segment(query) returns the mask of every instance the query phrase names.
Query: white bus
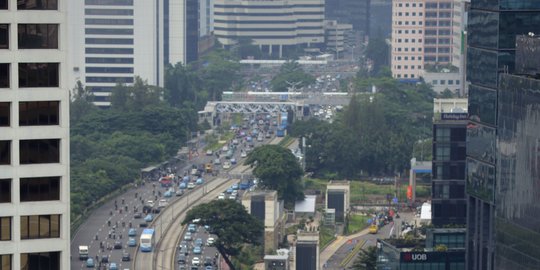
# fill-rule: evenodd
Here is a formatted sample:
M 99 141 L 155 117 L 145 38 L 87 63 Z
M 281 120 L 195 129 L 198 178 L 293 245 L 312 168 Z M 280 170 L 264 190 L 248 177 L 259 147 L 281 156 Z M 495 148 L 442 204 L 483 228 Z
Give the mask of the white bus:
M 153 247 L 154 243 L 154 237 L 155 231 L 154 229 L 146 228 L 148 229 L 144 229 L 140 237 L 140 250 L 143 252 L 152 252 Z

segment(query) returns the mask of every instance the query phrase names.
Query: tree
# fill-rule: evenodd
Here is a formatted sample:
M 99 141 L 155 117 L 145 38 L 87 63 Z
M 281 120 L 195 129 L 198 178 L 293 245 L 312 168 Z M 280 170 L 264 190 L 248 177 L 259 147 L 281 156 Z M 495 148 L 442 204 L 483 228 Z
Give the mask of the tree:
M 217 238 L 214 245 L 223 257 L 230 268 L 234 270 L 235 268 L 230 260 L 229 256 L 235 256 L 239 254 L 243 245 L 248 244 L 260 245 L 263 237 L 264 227 L 261 221 L 249 214 L 241 204 L 233 200 L 215 200 L 208 203 L 198 205 L 188 211 L 182 224 L 185 225 L 195 219 L 200 219 L 199 224 L 201 224 L 209 226 L 209 233 L 216 234 Z
M 359 254 L 358 254 L 356 259 L 350 269 L 357 270 L 375 270 L 377 269 L 376 265 L 377 261 L 377 250 L 375 246 L 370 246 L 366 248 L 368 249 L 361 249 Z
M 278 145 L 266 145 L 258 147 L 252 152 L 248 156 L 244 164 L 254 166 L 253 174 L 260 179 L 261 186 L 277 191 L 279 198 L 284 200 L 286 204 L 291 205 L 297 200 L 301 200 L 304 198 L 303 189 L 301 182 L 301 178 L 303 171 L 295 156 L 288 149 Z
M 192 103 L 196 109 L 202 109 L 207 101 L 207 93 L 202 88 L 202 83 L 197 73 L 189 66 L 185 66 L 181 63 L 177 63 L 175 66 L 169 65 L 166 67 L 165 80 L 165 99 L 171 106 L 176 107 L 191 106 Z
M 85 115 L 91 112 L 97 108 L 92 104 L 93 96 L 91 92 L 85 87 L 83 85 L 79 80 L 76 84 L 72 91 L 72 95 L 70 107 L 70 122 L 75 123 Z
M 239 83 L 241 78 L 240 73 L 240 65 L 236 59 L 228 52 L 223 50 L 217 50 L 210 53 L 203 58 L 200 65 L 201 67 L 198 71 L 198 75 L 202 82 L 203 87 L 208 93 L 209 99 L 216 101 L 221 100 L 223 91 L 229 91 L 235 83 Z
M 383 66 L 388 66 L 389 56 L 389 46 L 384 38 L 378 37 L 371 38 L 366 49 L 365 54 L 371 61 L 372 65 L 371 74 L 378 74 L 380 70 Z
M 129 89 L 125 86 L 119 83 L 116 86 L 112 91 L 110 100 L 111 102 L 111 108 L 119 110 L 127 110 L 128 106 L 129 94 Z
M 315 83 L 315 78 L 312 76 L 304 72 L 304 71 L 298 62 L 294 61 L 290 61 L 285 63 L 281 66 L 278 74 L 271 80 L 272 90 L 275 92 L 288 92 L 288 88 L 292 86 L 297 88 L 301 88 L 309 85 Z

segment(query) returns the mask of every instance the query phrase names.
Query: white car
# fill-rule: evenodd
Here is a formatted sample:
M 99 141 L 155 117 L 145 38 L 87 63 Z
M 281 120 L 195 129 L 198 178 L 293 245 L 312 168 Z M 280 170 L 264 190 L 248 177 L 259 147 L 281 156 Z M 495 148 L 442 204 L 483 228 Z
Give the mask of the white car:
M 223 152 L 227 152 L 229 149 L 227 145 L 224 145 L 222 149 Z
M 224 162 L 222 168 L 225 169 L 230 169 L 231 167 L 231 166 L 230 162 Z
M 207 156 L 212 156 L 213 153 L 212 150 L 207 150 L 206 153 Z
M 220 200 L 225 199 L 225 195 L 226 194 L 222 193 L 218 195 L 218 199 Z
M 192 189 L 195 188 L 195 183 L 191 182 L 189 183 L 188 183 L 187 187 L 188 189 Z
M 236 200 L 236 196 L 232 194 L 230 196 L 229 194 L 229 199 L 232 200 Z
M 247 153 L 243 151 L 242 150 L 240 157 L 243 158 L 247 157 Z
M 194 257 L 192 260 L 192 265 L 196 266 L 200 266 L 200 259 L 198 257 Z
M 213 237 L 209 237 L 206 242 L 207 246 L 209 246 L 213 244 L 214 244 L 215 240 Z

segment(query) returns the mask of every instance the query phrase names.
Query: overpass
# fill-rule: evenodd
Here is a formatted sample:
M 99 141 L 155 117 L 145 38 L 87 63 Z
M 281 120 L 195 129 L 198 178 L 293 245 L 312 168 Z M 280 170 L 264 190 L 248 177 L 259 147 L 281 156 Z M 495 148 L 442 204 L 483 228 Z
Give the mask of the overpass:
M 286 112 L 290 110 L 294 112 L 296 119 L 300 119 L 310 114 L 310 107 L 323 106 L 341 106 L 348 105 L 351 97 L 350 93 L 336 92 L 250 92 L 223 92 L 223 101 L 208 101 L 203 111 L 198 111 L 199 123 L 206 121 L 212 126 L 218 124 L 221 114 L 240 113 L 245 114 Z

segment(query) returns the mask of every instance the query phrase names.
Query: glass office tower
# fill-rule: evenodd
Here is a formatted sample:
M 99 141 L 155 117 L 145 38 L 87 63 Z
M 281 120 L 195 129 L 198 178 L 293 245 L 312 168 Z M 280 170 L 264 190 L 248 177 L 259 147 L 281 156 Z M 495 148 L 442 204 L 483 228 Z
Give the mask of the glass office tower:
M 514 269 L 496 265 L 503 259 L 495 252 L 505 252 L 496 247 L 495 238 L 497 226 L 505 225 L 494 222 L 497 207 L 506 203 L 504 197 L 499 197 L 499 187 L 496 183 L 496 175 L 501 173 L 499 166 L 508 166 L 497 161 L 497 130 L 498 120 L 497 107 L 503 97 L 498 95 L 499 75 L 503 73 L 513 73 L 515 65 L 514 61 L 516 36 L 537 31 L 540 27 L 540 1 L 487 0 L 472 0 L 469 15 L 467 59 L 467 79 L 470 83 L 469 92 L 469 113 L 470 121 L 467 131 L 467 175 L 468 211 L 467 225 L 468 229 L 467 258 L 468 269 Z M 513 250 L 521 249 L 514 245 Z

